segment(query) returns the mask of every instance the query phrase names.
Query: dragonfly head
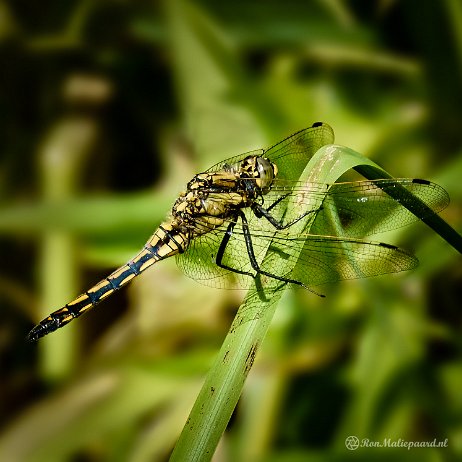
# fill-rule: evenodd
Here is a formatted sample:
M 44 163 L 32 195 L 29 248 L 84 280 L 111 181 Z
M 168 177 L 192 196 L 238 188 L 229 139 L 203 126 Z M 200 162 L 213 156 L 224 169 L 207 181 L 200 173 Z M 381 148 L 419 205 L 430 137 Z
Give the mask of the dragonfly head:
M 260 156 L 248 156 L 242 163 L 241 167 L 250 177 L 255 179 L 256 186 L 264 193 L 268 192 L 269 189 L 278 172 L 277 166 L 268 159 Z

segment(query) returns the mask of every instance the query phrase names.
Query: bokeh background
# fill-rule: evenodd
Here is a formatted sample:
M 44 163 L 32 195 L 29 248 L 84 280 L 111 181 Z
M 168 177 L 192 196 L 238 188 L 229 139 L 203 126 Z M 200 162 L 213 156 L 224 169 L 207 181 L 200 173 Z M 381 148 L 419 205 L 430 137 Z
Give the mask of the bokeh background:
M 396 177 L 421 177 L 440 183 L 453 199 L 443 216 L 457 229 L 462 230 L 462 4 L 457 0 L 433 2 L 407 1 L 212 1 L 208 0 L 27 2 L 0 0 L 0 459 L 4 461 L 166 461 L 207 372 L 226 334 L 243 293 L 204 287 L 182 275 L 173 261 L 163 261 L 87 315 L 35 345 L 24 342 L 31 326 L 133 256 L 168 212 L 174 200 L 192 175 L 231 155 L 269 145 L 321 119 L 335 129 L 336 141 L 369 156 Z M 244 389 L 244 393 L 216 453 L 215 461 L 390 460 L 460 460 L 462 453 L 462 260 L 458 253 L 422 223 L 376 238 L 410 249 L 421 259 L 420 268 L 410 273 L 324 286 L 325 300 L 301 290 L 286 293 Z M 380 442 L 385 438 L 413 441 L 448 440 L 448 448 L 412 450 L 364 448 L 348 452 L 343 441 L 351 435 Z

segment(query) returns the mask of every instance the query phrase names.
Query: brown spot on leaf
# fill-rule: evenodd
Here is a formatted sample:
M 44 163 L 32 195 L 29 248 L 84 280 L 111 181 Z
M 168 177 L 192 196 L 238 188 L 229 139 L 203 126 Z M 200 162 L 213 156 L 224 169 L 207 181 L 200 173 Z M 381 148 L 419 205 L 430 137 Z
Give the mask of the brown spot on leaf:
M 246 358 L 245 365 L 245 374 L 247 375 L 252 367 L 254 362 L 255 358 L 258 348 L 258 343 L 256 343 L 252 345 Z

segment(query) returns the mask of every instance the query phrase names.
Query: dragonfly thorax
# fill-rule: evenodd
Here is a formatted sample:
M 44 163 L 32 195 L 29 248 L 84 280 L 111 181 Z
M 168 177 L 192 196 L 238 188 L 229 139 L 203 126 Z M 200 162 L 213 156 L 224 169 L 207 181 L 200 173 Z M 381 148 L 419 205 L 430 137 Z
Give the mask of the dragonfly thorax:
M 188 183 L 186 191 L 180 194 L 172 209 L 172 215 L 174 227 L 181 229 L 191 237 L 209 232 L 222 224 L 224 220 L 232 214 L 232 211 L 243 206 L 246 200 L 246 195 L 240 193 L 240 186 L 239 175 L 232 171 L 223 170 L 210 173 L 205 172 L 197 175 Z
M 239 209 L 250 207 L 257 198 L 268 192 L 277 174 L 277 167 L 266 158 L 261 156 L 248 156 L 237 164 L 231 165 L 214 172 L 206 172 L 198 174 L 188 183 L 186 191 L 179 196 L 172 209 L 173 226 L 192 238 L 209 232 L 223 224 L 227 219 L 236 217 Z

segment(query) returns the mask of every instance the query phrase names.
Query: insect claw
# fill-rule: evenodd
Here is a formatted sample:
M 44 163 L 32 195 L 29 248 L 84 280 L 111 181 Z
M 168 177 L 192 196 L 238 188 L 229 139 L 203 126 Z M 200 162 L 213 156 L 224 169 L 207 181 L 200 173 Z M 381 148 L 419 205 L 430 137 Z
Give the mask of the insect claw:
M 300 283 L 300 284 L 302 287 L 315 295 L 320 296 L 318 297 L 324 298 L 327 296 L 323 294 L 318 292 L 307 286 L 303 283 Z

